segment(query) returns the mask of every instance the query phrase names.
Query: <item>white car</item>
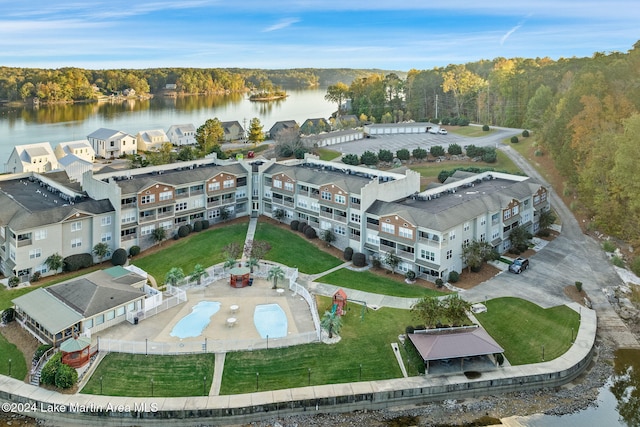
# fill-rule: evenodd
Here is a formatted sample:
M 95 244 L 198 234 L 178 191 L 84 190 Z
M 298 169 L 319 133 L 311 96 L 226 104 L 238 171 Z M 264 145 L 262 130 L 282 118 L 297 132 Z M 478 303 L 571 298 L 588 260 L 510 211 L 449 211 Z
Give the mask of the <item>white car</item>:
M 441 127 L 438 131 L 438 134 L 443 135 L 447 135 L 448 133 L 446 129 L 442 128 Z

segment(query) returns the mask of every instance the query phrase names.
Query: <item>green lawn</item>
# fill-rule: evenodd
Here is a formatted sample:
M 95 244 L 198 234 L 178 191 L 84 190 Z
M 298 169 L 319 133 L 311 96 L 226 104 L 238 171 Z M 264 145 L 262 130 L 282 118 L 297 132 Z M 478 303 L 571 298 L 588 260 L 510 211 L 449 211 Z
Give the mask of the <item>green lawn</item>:
M 144 270 L 156 278 L 158 284 L 163 283 L 166 273 L 173 267 L 183 268 L 185 275 L 189 275 L 197 263 L 206 268 L 226 260 L 223 251 L 224 246 L 234 241 L 243 246 L 245 241 L 248 223 L 242 222 L 221 227 L 202 231 L 198 233 L 192 233 L 188 236 L 157 252 L 146 256 L 142 254 L 130 261 L 131 263 Z
M 496 131 L 492 128 L 488 131 L 483 131 L 481 126 L 461 126 L 449 128 L 449 132 L 469 137 L 479 137 L 486 136 L 490 135 Z
M 9 368 L 10 370 L 10 376 L 16 379 L 21 380 L 25 379 L 27 374 L 27 367 L 26 362 L 22 353 L 15 345 L 7 341 L 4 336 L 0 335 L 0 374 L 3 375 L 9 376 Z M 10 359 L 12 363 L 8 363 Z
M 421 177 L 434 178 L 443 170 L 449 170 L 460 167 L 492 168 L 497 171 L 502 171 L 510 173 L 521 173 L 521 170 L 509 159 L 507 155 L 500 151 L 497 151 L 497 161 L 494 163 L 476 162 L 468 161 L 448 161 L 436 163 L 437 162 L 431 162 L 424 164 L 410 166 L 410 169 L 420 173 Z
M 150 356 L 119 353 L 109 353 L 101 362 L 92 376 L 81 392 L 87 394 L 99 394 L 115 396 L 146 397 L 152 396 L 151 382 L 153 378 L 153 396 L 159 397 L 201 396 L 209 393 L 213 376 L 215 355 L 211 353 L 174 356 Z M 102 393 L 100 379 L 102 377 Z
M 369 309 L 363 313 L 362 307 L 351 302 L 343 319 L 343 327 L 340 333 L 341 339 L 339 343 L 331 345 L 320 343 L 297 346 L 288 348 L 228 353 L 226 357 L 221 389 L 222 395 L 254 392 L 258 390 L 272 390 L 315 385 L 377 380 L 402 377 L 401 371 L 390 344 L 398 341 L 398 335 L 403 334 L 406 326 L 416 323 L 410 311 L 386 308 L 382 308 L 376 311 Z M 319 304 L 320 314 L 328 310 L 331 303 L 330 298 L 321 298 Z M 410 376 L 418 375 L 418 366 L 409 365 L 408 370 Z M 406 361 L 406 353 L 403 348 L 403 355 Z
M 504 355 L 512 365 L 518 365 L 541 362 L 544 345 L 544 360 L 548 361 L 557 358 L 566 352 L 572 344 L 571 340 L 577 333 L 579 326 L 579 314 L 564 305 L 545 309 L 525 300 L 507 297 L 490 300 L 486 303 L 487 313 L 475 314 L 478 320 L 487 331 L 505 350 Z
M 341 156 L 342 154 L 341 152 L 325 148 L 320 148 L 317 150 L 320 158 L 320 160 L 330 161 L 335 159 Z
M 433 290 L 414 285 L 399 282 L 395 280 L 366 271 L 359 272 L 344 268 L 323 276 L 315 281 L 353 289 L 379 294 L 401 297 L 412 298 L 420 298 L 426 296 L 438 296 L 447 295 L 447 293 Z
M 268 241 L 271 245 L 271 249 L 266 256 L 266 259 L 283 264 L 290 267 L 297 267 L 300 272 L 308 274 L 317 274 L 342 264 L 341 260 L 319 249 L 300 234 L 289 230 L 285 230 L 267 223 L 259 222 L 255 233 L 254 240 L 263 240 Z

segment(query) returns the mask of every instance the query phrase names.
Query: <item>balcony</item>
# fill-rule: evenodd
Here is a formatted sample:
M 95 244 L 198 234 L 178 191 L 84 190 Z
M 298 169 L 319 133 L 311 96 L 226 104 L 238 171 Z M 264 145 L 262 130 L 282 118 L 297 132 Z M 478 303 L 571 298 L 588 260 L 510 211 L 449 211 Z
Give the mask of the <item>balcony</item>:
M 18 240 L 17 245 L 19 247 L 27 246 L 32 244 L 32 239 L 20 239 L 22 240 Z
M 415 259 L 415 253 L 411 252 L 404 251 L 402 250 L 398 250 L 397 253 L 398 256 L 404 259 L 411 260 L 409 261 L 414 261 Z
M 392 246 L 388 246 L 387 244 L 380 242 L 380 251 L 396 253 L 396 248 Z
M 154 215 L 147 215 L 145 216 L 140 216 L 139 221 L 137 221 L 141 224 L 151 222 L 156 220 L 158 216 Z
M 430 247 L 436 248 L 440 248 L 440 241 L 438 240 L 434 240 L 429 238 L 423 237 L 418 237 L 418 242 L 422 244 L 425 244 Z
M 379 224 L 375 224 L 367 222 L 367 229 L 374 230 L 379 230 Z

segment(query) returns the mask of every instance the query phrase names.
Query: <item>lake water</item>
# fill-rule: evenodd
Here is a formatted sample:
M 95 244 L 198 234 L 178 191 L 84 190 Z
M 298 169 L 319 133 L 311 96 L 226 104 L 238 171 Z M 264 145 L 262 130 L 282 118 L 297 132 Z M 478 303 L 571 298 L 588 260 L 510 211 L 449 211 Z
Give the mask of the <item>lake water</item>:
M 283 100 L 268 102 L 250 102 L 246 94 L 213 95 L 209 96 L 192 96 L 176 98 L 158 96 L 148 100 L 140 100 L 109 103 L 95 103 L 30 107 L 0 107 L 0 171 L 4 170 L 4 165 L 14 146 L 42 142 L 50 142 L 53 147 L 62 142 L 84 139 L 91 133 L 102 127 L 123 131 L 133 135 L 143 130 L 160 129 L 168 130 L 171 125 L 191 123 L 198 127 L 208 119 L 217 117 L 221 121 L 237 121 L 244 127 L 248 126 L 251 119 L 258 116 L 266 132 L 276 121 L 295 120 L 300 126 L 308 118 L 328 118 L 337 107 L 335 103 L 330 103 L 325 100 L 326 88 L 287 90 L 289 96 Z

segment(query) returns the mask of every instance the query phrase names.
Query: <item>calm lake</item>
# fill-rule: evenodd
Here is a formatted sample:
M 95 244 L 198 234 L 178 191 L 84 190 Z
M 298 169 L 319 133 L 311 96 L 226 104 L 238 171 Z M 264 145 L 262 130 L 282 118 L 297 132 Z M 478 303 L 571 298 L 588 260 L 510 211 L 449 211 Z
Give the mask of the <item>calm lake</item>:
M 123 131 L 135 135 L 140 131 L 156 129 L 168 130 L 171 125 L 191 123 L 198 127 L 208 119 L 217 117 L 220 121 L 237 121 L 244 127 L 248 126 L 251 119 L 255 117 L 259 118 L 266 132 L 276 121 L 295 120 L 300 126 L 308 118 L 328 118 L 338 106 L 325 100 L 326 88 L 287 90 L 289 96 L 283 100 L 267 102 L 250 102 L 246 94 L 213 95 L 209 96 L 192 96 L 175 98 L 159 96 L 149 100 L 137 100 L 109 103 L 95 103 L 30 107 L 0 107 L 0 170 L 4 171 L 4 165 L 14 146 L 42 142 L 50 142 L 53 147 L 62 142 L 84 139 L 91 133 L 102 127 Z

